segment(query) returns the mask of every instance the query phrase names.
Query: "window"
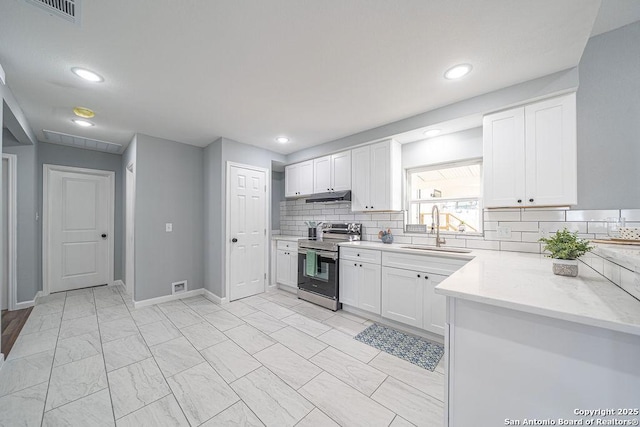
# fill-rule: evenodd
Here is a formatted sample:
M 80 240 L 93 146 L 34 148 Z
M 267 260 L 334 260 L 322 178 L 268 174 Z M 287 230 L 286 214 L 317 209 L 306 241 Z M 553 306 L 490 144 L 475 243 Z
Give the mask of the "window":
M 408 206 L 407 225 L 407 232 L 430 232 L 433 223 L 432 214 L 433 207 L 437 205 L 440 211 L 440 232 L 465 233 L 482 233 L 482 201 L 481 197 L 482 175 L 482 160 L 475 160 L 468 162 L 460 162 L 413 169 L 407 171 L 407 202 Z

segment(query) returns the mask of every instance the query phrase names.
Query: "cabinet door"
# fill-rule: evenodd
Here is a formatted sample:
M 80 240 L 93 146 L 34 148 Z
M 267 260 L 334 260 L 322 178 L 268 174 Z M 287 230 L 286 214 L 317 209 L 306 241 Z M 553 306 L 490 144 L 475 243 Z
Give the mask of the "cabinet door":
M 287 251 L 283 250 L 276 250 L 276 282 L 280 284 L 289 285 L 290 283 L 290 258 Z
M 355 307 L 358 307 L 358 286 L 360 269 L 357 263 L 340 259 L 339 270 L 339 302 Z
M 363 263 L 358 265 L 359 272 L 358 291 L 358 308 L 380 315 L 381 313 L 381 266 L 378 264 Z
M 296 197 L 298 192 L 298 185 L 299 165 L 291 165 L 285 167 L 285 197 Z
M 289 280 L 288 284 L 291 286 L 296 287 L 298 286 L 298 255 L 297 251 L 288 252 L 289 262 Z
M 313 159 L 299 164 L 298 187 L 298 191 L 301 196 L 313 194 L 313 179 L 314 175 L 313 170 Z
M 576 135 L 576 98 L 575 93 L 539 102 L 525 107 L 526 192 L 525 197 L 525 203 L 530 206 L 569 205 L 577 204 L 577 158 Z
M 484 193 L 483 198 L 485 207 L 500 207 L 523 206 L 525 201 L 525 177 L 524 108 L 521 107 L 485 116 L 483 120 L 483 159 Z
M 352 163 L 351 171 L 352 199 L 351 211 L 364 211 L 369 209 L 370 203 L 369 199 L 371 167 L 370 162 L 371 160 L 370 147 L 366 146 L 351 151 Z
M 446 306 L 446 298 L 444 295 L 436 294 L 434 289 L 438 284 L 444 280 L 447 276 L 428 273 L 424 275 L 425 279 L 423 284 L 424 286 L 423 313 L 423 328 L 436 334 L 444 335 Z
M 388 267 L 382 267 L 382 317 L 384 317 L 420 328 L 423 328 L 423 297 L 424 283 L 423 273 L 409 270 L 404 270 Z
M 331 156 L 331 169 L 332 181 L 331 185 L 332 191 L 345 191 L 351 189 L 351 151 L 335 154 Z
M 314 186 L 313 193 L 320 193 L 327 192 L 331 191 L 331 185 L 332 187 L 331 178 L 331 156 L 325 156 L 325 157 L 314 159 L 313 163 L 314 177 Z
M 370 210 L 391 210 L 391 160 L 391 141 L 383 141 L 383 142 L 371 145 L 370 161 L 371 163 L 370 180 L 371 184 L 370 189 Z

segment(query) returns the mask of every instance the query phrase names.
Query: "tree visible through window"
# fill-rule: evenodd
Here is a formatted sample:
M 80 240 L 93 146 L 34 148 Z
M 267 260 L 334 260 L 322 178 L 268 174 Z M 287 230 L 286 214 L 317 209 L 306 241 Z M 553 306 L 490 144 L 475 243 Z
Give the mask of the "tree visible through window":
M 433 223 L 432 212 L 433 205 L 437 205 L 440 211 L 440 231 L 458 233 L 482 233 L 482 201 L 481 197 L 482 175 L 482 163 L 480 159 L 471 162 L 446 164 L 409 170 L 407 172 L 407 196 L 408 210 L 407 225 L 414 225 L 419 224 L 426 225 L 426 231 L 430 232 Z M 409 232 L 413 227 L 408 227 Z

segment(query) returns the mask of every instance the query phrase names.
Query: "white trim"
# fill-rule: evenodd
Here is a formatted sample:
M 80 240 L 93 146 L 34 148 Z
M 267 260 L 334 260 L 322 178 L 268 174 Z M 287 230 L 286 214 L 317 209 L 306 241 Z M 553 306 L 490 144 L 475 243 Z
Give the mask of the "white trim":
M 133 301 L 134 307 L 136 309 L 149 306 L 167 302 L 195 296 L 202 295 L 203 293 L 203 288 L 172 295 L 167 295 L 159 297 L 144 300 L 140 301 Z
M 22 302 L 17 302 L 14 309 L 18 310 L 27 308 L 32 307 L 36 305 L 39 298 L 43 295 L 42 291 L 38 291 L 36 295 L 33 300 L 26 301 Z
M 227 297 L 222 298 L 214 294 L 206 289 L 202 289 L 203 291 L 202 295 L 208 300 L 220 305 L 224 305 L 228 303 L 229 302 Z
M 269 247 L 269 238 L 271 234 L 270 212 L 271 210 L 270 202 L 271 198 L 271 182 L 270 169 L 256 166 L 227 161 L 226 166 L 225 201 L 225 258 L 224 262 L 225 266 L 225 299 L 230 301 L 230 270 L 229 266 L 230 262 L 231 237 L 230 226 L 230 205 L 229 201 L 230 187 L 230 177 L 231 167 L 236 167 L 265 173 L 265 184 L 266 188 L 265 197 L 265 224 L 266 232 L 264 236 L 265 260 L 264 264 L 266 276 L 264 280 L 264 285 L 263 292 L 266 292 L 269 280 L 270 274 L 269 256 L 270 252 Z
M 4 354 L 2 353 L 0 353 L 0 370 L 1 370 L 4 363 Z
M 124 200 L 125 204 L 124 243 L 125 252 L 124 265 L 124 279 L 127 280 L 128 272 L 131 279 L 125 286 L 129 295 L 133 296 L 135 292 L 134 288 L 135 286 L 135 197 L 136 185 L 135 164 L 132 162 L 128 164 L 124 173 L 125 187 Z M 129 219 L 131 216 L 131 222 Z
M 7 195 L 8 205 L 7 209 L 8 215 L 8 248 L 4 249 L 9 251 L 8 264 L 8 296 L 7 307 L 9 311 L 17 310 L 17 302 L 17 156 L 13 154 L 8 154 L 2 153 L 2 160 L 7 159 L 8 169 Z
M 109 229 L 108 233 L 111 237 L 108 242 L 109 248 L 108 283 L 114 282 L 114 252 L 115 230 L 115 172 L 111 171 L 63 166 L 59 165 L 43 164 L 43 215 L 42 249 L 43 295 L 49 295 L 50 273 L 48 260 L 49 244 L 49 208 L 48 204 L 49 182 L 49 176 L 51 172 L 68 172 L 84 174 L 105 177 L 109 178 L 109 199 L 107 203 Z

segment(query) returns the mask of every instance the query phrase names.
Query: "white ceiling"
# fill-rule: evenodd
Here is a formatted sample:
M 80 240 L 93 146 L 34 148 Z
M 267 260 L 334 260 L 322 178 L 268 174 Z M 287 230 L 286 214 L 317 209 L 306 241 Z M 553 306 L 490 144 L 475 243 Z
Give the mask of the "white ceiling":
M 49 15 L 22 0 L 0 0 L 0 62 L 7 73 L 7 81 L 40 139 L 44 129 L 127 145 L 135 131 L 203 147 L 222 136 L 285 154 L 418 114 L 450 103 L 576 66 L 592 31 L 600 0 L 538 0 L 534 1 L 488 0 L 429 1 L 423 0 L 271 0 L 111 1 L 83 0 L 80 27 Z M 70 122 L 74 105 L 95 109 L 94 127 L 82 130 Z M 458 82 L 441 78 L 447 68 L 461 62 L 473 63 L 473 73 Z M 105 83 L 91 85 L 70 73 L 73 66 L 84 66 L 104 75 Z M 628 17 L 613 14 L 600 25 L 605 31 Z M 292 138 L 285 146 L 273 140 L 281 134 Z

